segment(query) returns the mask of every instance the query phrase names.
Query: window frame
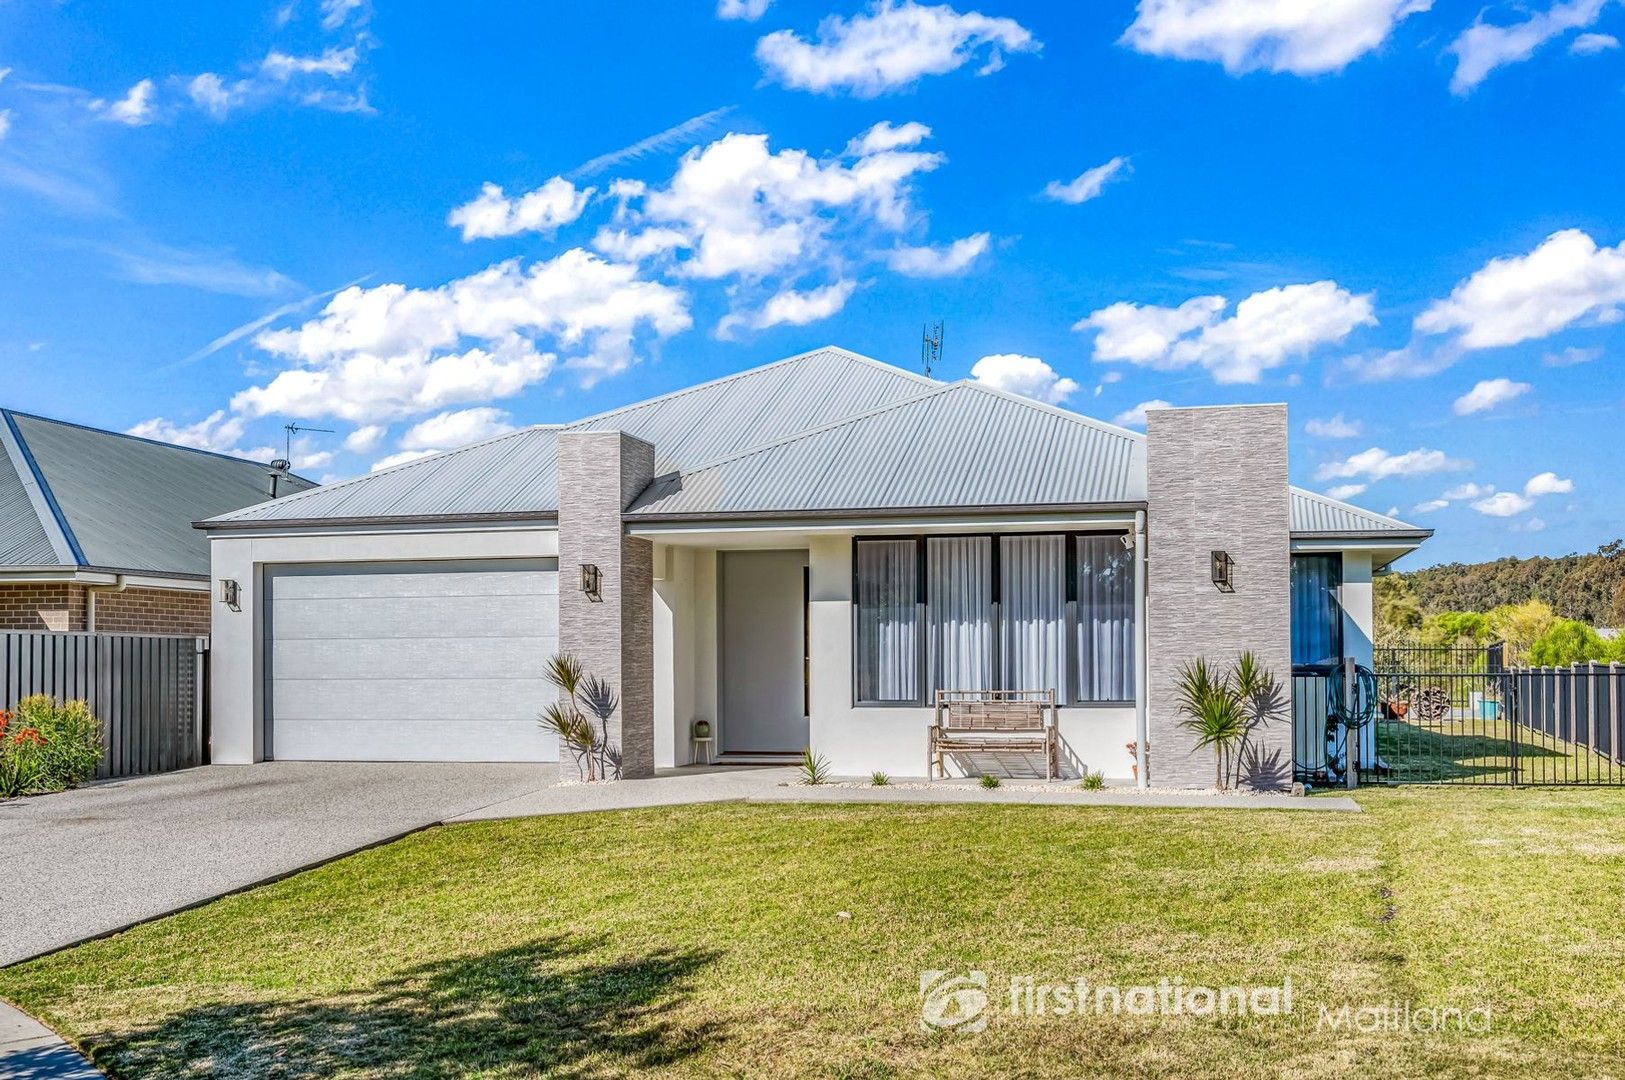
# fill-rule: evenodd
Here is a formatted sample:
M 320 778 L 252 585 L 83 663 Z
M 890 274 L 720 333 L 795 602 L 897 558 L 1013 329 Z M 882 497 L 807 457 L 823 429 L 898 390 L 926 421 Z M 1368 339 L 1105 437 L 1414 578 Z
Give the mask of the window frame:
M 1137 700 L 1081 700 L 1078 666 L 1078 598 L 1077 537 L 1130 536 L 1126 528 L 1046 530 L 1006 532 L 968 531 L 939 533 L 854 535 L 851 539 L 850 612 L 851 702 L 853 708 L 872 709 L 932 707 L 935 689 L 931 686 L 927 612 L 929 589 L 929 539 L 989 538 L 991 551 L 989 564 L 992 617 L 992 680 L 996 686 L 1003 682 L 1003 658 L 1002 537 L 1061 536 L 1064 541 L 1064 576 L 1063 633 L 1065 652 L 1058 705 L 1069 708 L 1122 708 L 1134 706 Z M 915 666 L 920 694 L 915 700 L 877 701 L 859 697 L 859 614 L 858 545 L 867 541 L 895 541 L 914 540 L 916 549 Z M 1140 659 L 1136 654 L 1135 665 L 1137 675 Z M 1136 677 L 1136 693 L 1141 693 Z
M 1343 551 L 1322 551 L 1318 552 L 1295 552 L 1291 554 L 1291 565 L 1295 565 L 1299 559 L 1324 559 L 1335 567 L 1335 585 L 1331 588 L 1336 597 L 1332 605 L 1335 616 L 1334 625 L 1335 657 L 1346 657 L 1346 615 L 1343 605 L 1343 591 L 1345 583 L 1345 560 Z M 1295 585 L 1296 574 L 1289 574 L 1289 644 L 1294 652 L 1297 646 L 1296 623 L 1298 611 L 1297 596 Z M 1311 662 L 1298 663 L 1294 656 L 1293 667 L 1297 670 L 1320 672 L 1332 670 L 1330 666 Z

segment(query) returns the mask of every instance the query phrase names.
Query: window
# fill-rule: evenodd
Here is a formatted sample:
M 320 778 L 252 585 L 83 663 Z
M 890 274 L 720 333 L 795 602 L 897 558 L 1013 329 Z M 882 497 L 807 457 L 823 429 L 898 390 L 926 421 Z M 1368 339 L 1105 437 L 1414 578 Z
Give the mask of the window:
M 855 672 L 858 703 L 929 705 L 935 690 L 1053 689 L 1061 703 L 1129 702 L 1135 698 L 1134 611 L 1135 558 L 1118 533 L 859 539 L 854 544 Z
M 1116 535 L 1079 536 L 1075 539 L 1076 593 L 1076 626 L 1078 669 L 1077 699 L 1088 702 L 1114 702 L 1135 700 L 1134 577 L 1134 552 Z
M 932 537 L 927 542 L 927 615 L 930 660 L 928 685 L 933 689 L 984 690 L 993 688 L 993 636 L 994 614 L 991 537 Z
M 1342 559 L 1340 554 L 1292 556 L 1290 583 L 1292 660 L 1293 665 L 1334 665 L 1340 661 L 1343 651 L 1341 591 L 1342 579 Z
M 1065 536 L 1007 536 L 1001 538 L 1000 598 L 1002 606 L 1001 675 L 1003 688 L 1015 690 L 1055 690 L 1058 702 L 1067 700 L 1062 675 L 1065 669 L 1065 632 L 1066 598 Z
M 857 683 L 859 700 L 873 702 L 914 702 L 920 699 L 918 660 L 918 543 L 912 538 L 900 540 L 866 540 L 856 546 Z

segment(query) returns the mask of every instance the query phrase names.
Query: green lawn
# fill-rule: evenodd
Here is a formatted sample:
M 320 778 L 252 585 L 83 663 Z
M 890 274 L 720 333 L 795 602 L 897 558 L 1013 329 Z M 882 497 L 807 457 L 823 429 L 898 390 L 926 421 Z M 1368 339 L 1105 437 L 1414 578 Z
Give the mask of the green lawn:
M 1605 1076 L 1625 1073 L 1625 791 L 1409 789 L 1361 792 L 1365 814 L 998 806 L 709 806 L 446 827 L 0 974 L 0 993 L 62 1029 L 117 1076 L 605 1076 L 646 1070 L 683 1075 L 882 1077 L 919 1075 L 1290 1076 Z M 1011 976 L 1129 986 L 1179 977 L 1187 984 L 1294 984 L 1290 1018 L 1015 1017 L 999 1011 Z M 1339 1032 L 1317 1028 L 1320 1007 L 1390 1003 L 1489 1010 L 1489 1033 Z M 919 982 L 922 969 L 984 970 L 997 991 L 985 1032 L 921 1032 Z

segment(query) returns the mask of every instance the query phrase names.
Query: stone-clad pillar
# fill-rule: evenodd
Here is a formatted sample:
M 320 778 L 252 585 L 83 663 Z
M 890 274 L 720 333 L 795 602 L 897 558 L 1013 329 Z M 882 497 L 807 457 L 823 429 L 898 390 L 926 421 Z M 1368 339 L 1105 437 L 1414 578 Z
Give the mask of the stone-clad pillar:
M 625 535 L 621 513 L 655 476 L 653 445 L 618 431 L 603 432 L 561 432 L 558 437 L 559 544 L 559 637 L 561 650 L 576 655 L 588 673 L 605 679 L 620 697 L 620 708 L 610 724 L 610 744 L 620 748 L 623 778 L 646 778 L 654 774 L 653 597 L 653 544 L 649 540 Z M 597 566 L 600 591 L 596 600 L 582 590 L 582 564 Z M 561 768 L 570 768 L 570 754 L 561 748 Z
M 1291 781 L 1290 508 L 1287 456 L 1288 430 L 1285 404 L 1152 411 L 1147 425 L 1148 539 L 1149 782 L 1156 786 L 1212 786 L 1214 759 L 1210 749 L 1194 750 L 1194 736 L 1182 728 L 1175 686 L 1180 668 L 1201 655 L 1223 669 L 1250 649 L 1278 680 L 1286 710 L 1253 737 L 1256 762 L 1242 771 L 1242 782 L 1257 787 L 1282 787 Z M 1224 550 L 1233 560 L 1233 591 L 1223 591 L 1213 583 L 1210 557 L 1213 550 Z

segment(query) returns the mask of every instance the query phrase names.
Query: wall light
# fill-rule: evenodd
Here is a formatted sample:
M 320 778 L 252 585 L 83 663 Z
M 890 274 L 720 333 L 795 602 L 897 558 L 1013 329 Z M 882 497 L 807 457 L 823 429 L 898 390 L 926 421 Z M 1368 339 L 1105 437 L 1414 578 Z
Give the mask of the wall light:
M 1233 572 L 1234 562 L 1227 552 L 1220 550 L 1212 550 L 1210 558 L 1211 578 L 1214 585 L 1222 592 L 1233 592 Z
M 599 569 L 595 564 L 580 564 L 581 578 L 581 590 L 591 602 L 601 602 L 600 588 L 601 584 L 601 577 Z
M 219 601 L 234 611 L 240 610 L 240 589 L 239 584 L 236 580 L 228 579 L 219 579 Z

